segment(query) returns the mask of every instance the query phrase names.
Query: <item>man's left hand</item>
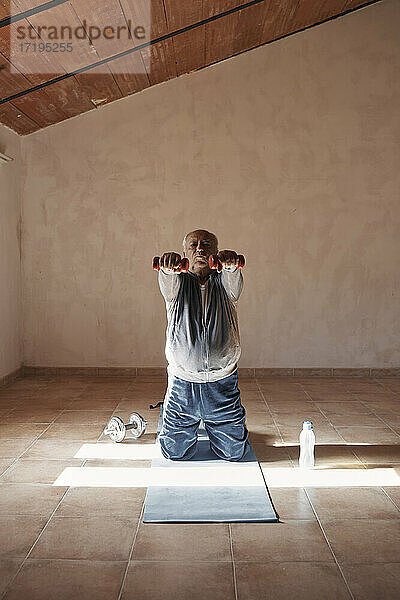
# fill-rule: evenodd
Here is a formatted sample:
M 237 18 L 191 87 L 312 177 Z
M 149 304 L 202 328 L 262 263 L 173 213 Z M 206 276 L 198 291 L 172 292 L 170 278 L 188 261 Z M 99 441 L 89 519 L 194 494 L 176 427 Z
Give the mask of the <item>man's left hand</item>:
M 218 252 L 218 258 L 222 264 L 223 268 L 229 271 L 234 271 L 237 267 L 239 260 L 238 255 L 235 251 L 229 250 L 225 250 Z

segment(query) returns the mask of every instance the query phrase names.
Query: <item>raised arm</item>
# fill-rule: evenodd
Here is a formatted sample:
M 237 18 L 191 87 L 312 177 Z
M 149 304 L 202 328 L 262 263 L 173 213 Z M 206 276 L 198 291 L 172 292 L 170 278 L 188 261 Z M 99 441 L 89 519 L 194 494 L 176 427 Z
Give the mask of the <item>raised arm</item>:
M 238 300 L 243 288 L 243 276 L 240 268 L 235 267 L 234 270 L 229 270 L 224 268 L 221 273 L 221 280 L 224 287 L 229 296 L 232 300 L 236 302 Z
M 172 252 L 162 254 L 160 261 L 160 268 L 158 278 L 160 290 L 167 304 L 169 304 L 175 300 L 178 294 L 181 282 L 180 272 L 178 271 L 181 261 L 181 257 L 179 254 Z
M 243 288 L 243 277 L 241 269 L 237 267 L 238 263 L 238 256 L 236 252 L 231 250 L 223 250 L 218 253 L 218 258 L 222 264 L 221 279 L 223 285 L 229 297 L 235 302 L 238 300 Z
M 180 286 L 181 278 L 179 273 L 168 273 L 161 269 L 160 270 L 158 276 L 160 290 L 167 304 L 173 302 L 176 298 L 178 294 Z

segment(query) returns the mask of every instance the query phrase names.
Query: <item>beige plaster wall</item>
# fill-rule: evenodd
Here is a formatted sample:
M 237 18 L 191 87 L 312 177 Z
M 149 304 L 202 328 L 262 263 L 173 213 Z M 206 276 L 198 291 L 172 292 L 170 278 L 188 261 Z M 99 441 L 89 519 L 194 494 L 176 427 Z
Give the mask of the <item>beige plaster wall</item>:
M 400 365 L 399 271 L 400 265 L 399 207 L 400 3 L 395 0 L 385 1 L 198 72 L 169 82 L 22 139 L 26 168 L 24 183 L 24 215 L 25 223 L 24 360 L 27 365 L 164 366 L 165 311 L 151 264 L 152 255 L 179 249 L 184 232 L 199 227 L 211 229 L 220 237 L 220 248 L 233 248 L 247 255 L 245 286 L 239 309 L 243 351 L 241 367 L 370 367 L 387 367 Z
M 21 163 L 19 154 L 20 148 L 20 138 L 13 132 L 0 125 L 0 152 L 14 158 L 14 162 L 5 164 L 0 163 L 0 378 L 11 373 L 20 367 L 22 359 L 21 342 L 21 324 L 22 320 L 21 301 L 21 262 L 20 258 L 21 248 L 21 226 L 20 219 L 21 215 L 20 182 L 19 178 Z

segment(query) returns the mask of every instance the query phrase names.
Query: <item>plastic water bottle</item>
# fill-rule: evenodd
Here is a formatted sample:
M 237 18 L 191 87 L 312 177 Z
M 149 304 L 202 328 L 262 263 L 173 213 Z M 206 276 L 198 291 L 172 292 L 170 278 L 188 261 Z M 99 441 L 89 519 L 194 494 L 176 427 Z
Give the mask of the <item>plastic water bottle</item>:
M 314 467 L 314 457 L 315 435 L 314 435 L 312 422 L 308 421 L 303 421 L 303 428 L 300 434 L 300 448 L 299 467 L 305 469 Z

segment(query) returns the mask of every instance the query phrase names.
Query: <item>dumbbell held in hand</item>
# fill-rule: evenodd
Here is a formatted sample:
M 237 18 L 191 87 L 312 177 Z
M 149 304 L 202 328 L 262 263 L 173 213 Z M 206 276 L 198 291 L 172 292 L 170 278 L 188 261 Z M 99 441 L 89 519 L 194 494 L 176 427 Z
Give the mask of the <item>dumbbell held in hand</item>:
M 232 251 L 229 251 L 229 254 L 226 255 L 230 258 L 225 262 L 225 254 L 226 253 L 222 252 L 217 255 L 211 255 L 209 258 L 209 265 L 211 269 L 216 269 L 220 273 L 225 265 L 234 266 L 241 269 L 245 266 L 245 258 L 242 254 L 238 255 Z M 232 252 L 232 256 L 230 253 Z
M 189 262 L 188 258 L 183 258 L 177 253 L 169 252 L 165 253 L 160 257 L 157 256 L 153 258 L 153 264 L 152 262 L 153 269 L 158 271 L 162 268 L 176 273 L 183 272 L 187 272 L 189 269 Z

